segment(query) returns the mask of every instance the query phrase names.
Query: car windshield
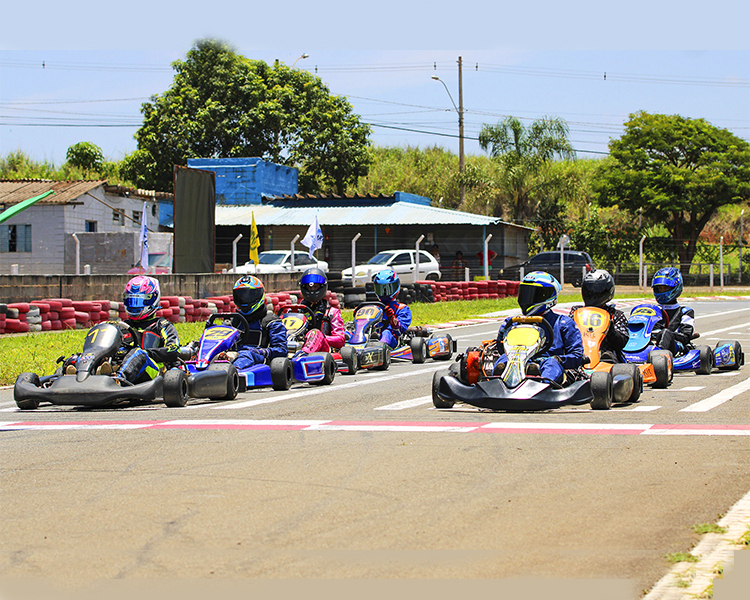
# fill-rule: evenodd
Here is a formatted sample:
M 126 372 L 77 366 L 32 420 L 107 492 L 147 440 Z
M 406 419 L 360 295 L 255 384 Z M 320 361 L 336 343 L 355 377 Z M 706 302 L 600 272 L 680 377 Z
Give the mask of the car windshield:
M 166 254 L 149 254 L 149 264 L 152 266 L 164 267 L 168 267 L 170 262 L 170 257 Z
M 389 259 L 393 256 L 393 253 L 381 252 L 375 256 L 370 259 L 367 264 L 386 264 Z
M 259 264 L 272 265 L 277 265 L 282 264 L 286 257 L 286 253 L 282 252 L 263 252 L 259 254 Z

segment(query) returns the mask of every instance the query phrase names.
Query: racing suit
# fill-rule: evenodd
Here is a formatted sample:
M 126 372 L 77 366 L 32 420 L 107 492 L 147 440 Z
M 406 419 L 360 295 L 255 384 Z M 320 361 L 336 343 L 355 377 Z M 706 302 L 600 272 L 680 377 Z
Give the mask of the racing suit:
M 676 303 L 668 305 L 660 305 L 670 319 L 668 325 L 659 331 L 654 333 L 654 338 L 658 347 L 669 351 L 676 356 L 683 354 L 693 337 L 694 331 L 694 323 L 695 317 L 693 309 Z
M 391 300 L 383 302 L 385 315 L 387 319 L 381 325 L 379 340 L 388 344 L 392 349 L 397 347 L 399 338 L 403 335 L 411 324 L 412 318 L 412 314 L 408 306 L 395 300 Z
M 153 379 L 162 370 L 163 366 L 177 362 L 179 355 L 179 340 L 177 330 L 170 321 L 162 317 L 145 320 L 127 320 L 123 322 L 141 335 L 141 346 L 147 346 L 146 348 L 136 347 L 128 351 L 116 376 L 133 384 L 140 383 Z M 158 338 L 158 347 L 146 341 L 143 336 L 149 336 L 148 332 L 155 334 Z
M 287 338 L 287 332 L 281 320 L 276 315 L 268 314 L 260 320 L 248 321 L 249 329 L 248 341 L 238 346 L 237 355 L 232 361 L 239 370 L 258 364 L 262 364 L 276 357 L 286 357 L 288 353 Z
M 327 301 L 324 299 L 315 303 L 302 302 L 303 306 L 309 307 L 313 314 L 313 321 L 311 330 L 307 332 L 303 346 L 301 350 L 304 353 L 321 352 L 328 352 L 340 349 L 345 343 L 345 329 L 341 312 L 338 308 L 330 306 Z
M 596 307 L 607 311 L 611 318 L 609 328 L 601 344 L 600 349 L 601 360 L 604 362 L 625 362 L 621 352 L 627 343 L 629 336 L 627 318 L 623 312 L 615 308 L 615 304 L 609 304 L 604 306 Z M 575 310 L 583 307 L 579 305 L 571 307 L 570 316 L 572 316 Z
M 542 316 L 551 326 L 553 333 L 553 340 L 549 349 L 544 353 L 535 357 L 533 362 L 538 363 L 541 377 L 554 381 L 559 384 L 564 383 L 565 369 L 575 369 L 583 366 L 583 346 L 581 334 L 573 319 L 567 316 L 558 314 L 551 310 L 547 310 Z M 496 371 L 502 369 L 507 361 L 502 344 L 506 332 L 512 318 L 508 317 L 499 329 L 497 341 L 497 349 L 502 353 L 495 365 Z

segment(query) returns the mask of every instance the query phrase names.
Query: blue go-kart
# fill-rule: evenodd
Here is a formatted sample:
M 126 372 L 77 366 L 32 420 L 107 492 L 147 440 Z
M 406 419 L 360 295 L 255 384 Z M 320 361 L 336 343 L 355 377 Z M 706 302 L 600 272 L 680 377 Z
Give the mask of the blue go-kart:
M 669 320 L 668 315 L 660 306 L 652 304 L 640 304 L 632 309 L 628 322 L 629 339 L 623 351 L 623 356 L 627 362 L 637 363 L 654 362 L 656 357 L 667 354 L 672 355 L 668 351 L 658 348 L 654 340 L 660 330 L 668 326 Z M 687 344 L 679 354 L 672 359 L 672 370 L 677 371 L 693 371 L 699 374 L 710 374 L 714 367 L 729 370 L 737 370 L 745 361 L 740 342 L 736 340 L 721 340 L 715 346 Z M 696 339 L 700 336 L 696 332 L 692 339 Z
M 288 390 L 294 381 L 326 385 L 331 383 L 335 375 L 336 365 L 329 353 L 315 353 L 294 358 L 278 357 L 271 360 L 269 364 L 257 364 L 239 370 L 228 360 L 219 358 L 245 344 L 260 345 L 260 331 L 251 330 L 244 316 L 238 313 L 218 313 L 210 316 L 200 340 L 198 351 L 195 357 L 185 362 L 188 372 L 188 396 L 195 398 L 206 397 L 230 401 L 239 393 L 255 387 L 271 387 L 275 390 Z

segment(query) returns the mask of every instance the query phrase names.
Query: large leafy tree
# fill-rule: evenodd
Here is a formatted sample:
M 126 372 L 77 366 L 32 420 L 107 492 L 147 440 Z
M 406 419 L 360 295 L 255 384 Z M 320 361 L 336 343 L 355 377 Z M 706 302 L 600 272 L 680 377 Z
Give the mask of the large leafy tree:
M 162 190 L 171 189 L 173 165 L 185 165 L 189 157 L 258 157 L 300 168 L 300 192 L 335 191 L 343 194 L 346 185 L 366 173 L 370 160 L 369 126 L 361 122 L 346 99 L 332 94 L 317 76 L 279 63 L 273 65 L 241 56 L 224 43 L 213 40 L 201 40 L 192 47 L 185 59 L 173 63 L 176 74 L 170 88 L 142 105 L 143 124 L 136 134 L 139 149 L 125 161 L 126 175 L 139 185 Z
M 507 195 L 513 219 L 517 221 L 526 220 L 536 212 L 537 199 L 536 194 L 544 179 L 541 175 L 550 162 L 557 158 L 573 158 L 575 153 L 568 139 L 568 126 L 562 119 L 546 117 L 533 122 L 527 128 L 517 117 L 509 116 L 495 125 L 484 125 L 480 133 L 479 142 L 482 150 L 489 150 L 491 156 L 499 162 L 501 167 L 498 185 Z
M 618 206 L 632 214 L 636 221 L 640 214 L 646 222 L 665 226 L 676 246 L 682 268 L 688 270 L 695 254 L 699 235 L 719 207 L 750 199 L 750 145 L 727 130 L 716 127 L 702 119 L 639 112 L 631 115 L 621 138 L 610 142 L 611 159 L 603 163 L 597 187 L 599 204 L 603 206 Z

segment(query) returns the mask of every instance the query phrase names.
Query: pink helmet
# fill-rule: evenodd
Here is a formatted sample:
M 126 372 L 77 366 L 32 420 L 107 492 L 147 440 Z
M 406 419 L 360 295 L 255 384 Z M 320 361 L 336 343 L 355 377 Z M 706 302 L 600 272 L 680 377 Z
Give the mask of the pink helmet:
M 125 287 L 123 295 L 123 300 L 126 312 L 130 320 L 145 320 L 154 316 L 156 312 L 160 307 L 160 289 L 159 282 L 154 278 L 142 275 L 139 275 L 130 280 Z

